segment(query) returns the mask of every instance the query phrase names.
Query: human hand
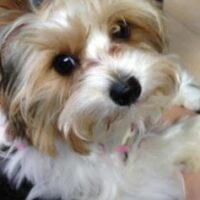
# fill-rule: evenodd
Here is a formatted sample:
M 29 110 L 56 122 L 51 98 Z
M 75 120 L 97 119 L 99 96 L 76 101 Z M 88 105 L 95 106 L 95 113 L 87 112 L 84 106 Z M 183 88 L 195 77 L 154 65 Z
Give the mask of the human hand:
M 200 171 L 199 173 L 195 172 L 197 173 L 183 173 L 183 176 L 185 183 L 186 192 L 187 200 L 200 200 Z M 182 107 L 173 107 L 164 114 L 163 119 L 165 121 L 171 123 L 175 123 L 182 118 L 193 116 L 194 116 L 197 114 L 193 112 Z

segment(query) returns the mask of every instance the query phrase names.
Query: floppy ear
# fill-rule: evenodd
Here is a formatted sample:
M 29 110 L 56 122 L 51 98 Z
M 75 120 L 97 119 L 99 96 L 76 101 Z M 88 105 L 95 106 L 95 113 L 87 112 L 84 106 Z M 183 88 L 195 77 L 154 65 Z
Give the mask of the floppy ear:
M 9 10 L 23 10 L 28 7 L 28 3 L 27 0 L 19 0 L 21 1 L 17 0 L 0 0 L 0 8 L 3 8 Z
M 27 0 L 0 0 L 0 32 L 3 27 L 3 26 L 8 24 L 12 22 L 18 18 L 19 17 L 23 15 L 24 13 L 29 11 L 29 5 Z

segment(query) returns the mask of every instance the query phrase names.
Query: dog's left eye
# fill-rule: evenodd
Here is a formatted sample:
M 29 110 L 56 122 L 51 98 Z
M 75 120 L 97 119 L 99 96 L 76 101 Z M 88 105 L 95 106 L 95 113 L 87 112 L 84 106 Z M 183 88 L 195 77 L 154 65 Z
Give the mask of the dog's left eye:
M 129 23 L 124 20 L 119 20 L 113 27 L 111 33 L 111 35 L 112 39 L 116 40 L 120 40 L 124 41 L 125 39 L 125 41 L 129 39 L 131 35 L 131 28 Z
M 61 54 L 59 55 L 58 55 L 54 58 L 53 65 L 56 71 L 57 72 L 61 75 L 63 76 L 68 75 L 70 75 L 73 71 L 77 69 L 78 66 L 79 68 L 80 63 L 78 57 L 77 57 L 73 55 L 69 55 Z

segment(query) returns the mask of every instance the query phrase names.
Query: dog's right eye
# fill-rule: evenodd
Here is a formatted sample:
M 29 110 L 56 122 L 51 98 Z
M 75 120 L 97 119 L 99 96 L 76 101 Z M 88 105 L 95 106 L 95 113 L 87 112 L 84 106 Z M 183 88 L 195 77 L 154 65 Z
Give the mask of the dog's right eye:
M 78 57 L 77 57 L 73 55 L 69 55 L 61 54 L 59 55 L 58 55 L 54 58 L 53 63 L 54 68 L 56 72 L 63 76 L 69 75 L 75 70 L 79 67 L 80 63 Z
M 113 40 L 122 41 L 126 41 L 130 39 L 131 33 L 131 28 L 129 23 L 124 20 L 119 20 L 113 27 L 111 32 L 111 36 Z

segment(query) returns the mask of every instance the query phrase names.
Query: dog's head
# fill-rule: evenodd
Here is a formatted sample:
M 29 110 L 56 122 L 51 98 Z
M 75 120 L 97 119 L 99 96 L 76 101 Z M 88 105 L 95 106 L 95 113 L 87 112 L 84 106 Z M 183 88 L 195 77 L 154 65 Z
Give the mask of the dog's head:
M 50 154 L 55 154 L 55 138 L 66 138 L 75 151 L 82 153 L 88 153 L 87 142 L 93 142 L 104 132 L 114 132 L 113 126 L 120 127 L 124 124 L 146 119 L 159 109 L 164 107 L 166 103 L 163 98 L 171 95 L 176 88 L 177 80 L 175 69 L 165 56 L 160 56 L 166 46 L 166 40 L 162 16 L 159 10 L 151 0 L 56 0 L 30 0 L 31 7 L 18 16 L 14 21 L 7 24 L 0 33 L 2 70 L 1 93 L 1 101 L 9 121 L 9 127 L 19 136 L 26 137 L 34 146 Z

